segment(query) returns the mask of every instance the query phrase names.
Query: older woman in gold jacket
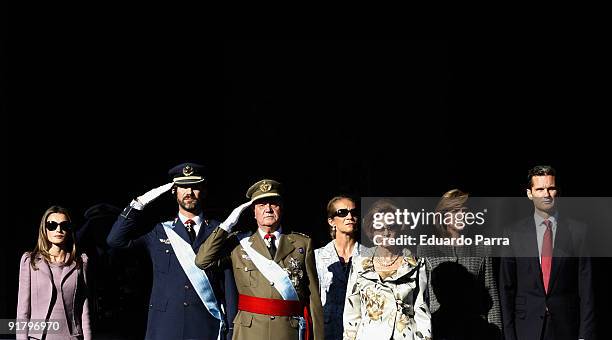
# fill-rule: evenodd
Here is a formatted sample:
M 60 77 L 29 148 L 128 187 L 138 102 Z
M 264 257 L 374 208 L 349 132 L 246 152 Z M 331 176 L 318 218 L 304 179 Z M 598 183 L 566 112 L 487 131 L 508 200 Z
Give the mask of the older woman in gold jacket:
M 417 260 L 408 249 L 387 245 L 374 247 L 364 251 L 354 260 L 352 273 L 347 288 L 347 293 L 344 311 L 344 340 L 363 339 L 431 339 L 431 316 L 423 294 L 427 289 L 427 278 L 422 260 Z M 379 201 L 373 205 L 365 219 L 365 228 L 371 229 L 372 215 L 377 212 L 391 212 L 397 209 L 393 203 L 388 201 Z M 378 230 L 373 230 L 373 235 L 378 235 L 389 238 L 394 238 L 399 230 L 393 225 L 387 225 Z

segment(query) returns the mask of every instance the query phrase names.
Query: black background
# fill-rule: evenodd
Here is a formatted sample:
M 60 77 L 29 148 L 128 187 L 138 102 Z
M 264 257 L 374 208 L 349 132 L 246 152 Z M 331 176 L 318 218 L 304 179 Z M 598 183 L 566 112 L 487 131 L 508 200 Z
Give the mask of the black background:
M 76 26 L 66 34 L 47 32 L 43 27 L 29 30 L 3 26 L 2 55 L 2 85 L 4 184 L 4 203 L 1 318 L 14 318 L 19 256 L 33 247 L 40 216 L 54 202 L 69 207 L 79 219 L 87 207 L 104 201 L 122 208 L 134 197 L 167 181 L 166 170 L 187 159 L 205 163 L 209 169 L 208 213 L 222 220 L 234 207 L 247 199 L 243 195 L 250 184 L 266 176 L 283 182 L 286 190 L 285 224 L 314 236 L 319 245 L 327 242 L 324 206 L 329 198 L 341 192 L 361 196 L 437 196 L 456 186 L 478 196 L 522 196 L 527 169 L 537 164 L 551 164 L 558 169 L 558 180 L 566 196 L 609 196 L 607 127 L 603 122 L 610 109 L 601 82 L 610 76 L 600 44 L 515 41 L 207 41 L 197 35 L 150 34 L 145 28 L 106 30 L 94 26 Z M 603 307 L 611 296 L 606 290 L 608 261 L 598 260 L 596 274 L 600 318 L 608 317 Z M 164 211 L 172 212 L 172 201 L 166 197 Z

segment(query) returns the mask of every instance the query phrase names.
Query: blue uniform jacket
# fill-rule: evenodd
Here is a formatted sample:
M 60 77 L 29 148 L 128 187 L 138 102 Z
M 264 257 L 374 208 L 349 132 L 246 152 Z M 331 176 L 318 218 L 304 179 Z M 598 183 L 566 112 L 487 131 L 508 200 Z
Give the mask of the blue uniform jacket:
M 107 238 L 107 242 L 111 247 L 122 248 L 137 246 L 144 246 L 149 252 L 153 267 L 153 282 L 150 299 L 146 339 L 158 339 L 162 340 L 175 339 L 217 339 L 219 327 L 219 321 L 210 314 L 193 288 L 174 253 L 163 226 L 159 222 L 152 229 L 143 229 L 142 220 L 143 212 L 128 206 L 122 212 L 113 226 Z M 232 270 L 229 268 L 222 271 L 207 270 L 206 273 L 213 287 L 217 301 L 223 305 L 223 309 L 226 313 L 225 325 L 230 325 L 236 313 L 237 303 L 237 295 Z M 192 244 L 195 253 L 210 234 L 220 223 L 216 221 L 204 220 L 196 238 Z M 189 237 L 180 219 L 174 219 L 176 233 L 189 243 Z M 222 334 L 226 335 L 227 339 L 231 339 L 232 335 L 231 329 L 226 329 Z

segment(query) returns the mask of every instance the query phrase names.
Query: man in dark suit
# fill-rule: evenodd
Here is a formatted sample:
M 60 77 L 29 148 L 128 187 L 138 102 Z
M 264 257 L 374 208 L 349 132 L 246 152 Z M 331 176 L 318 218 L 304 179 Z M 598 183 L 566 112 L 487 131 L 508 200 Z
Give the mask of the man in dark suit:
M 169 172 L 172 182 L 154 189 L 132 201 L 119 216 L 107 238 L 108 244 L 113 247 L 129 247 L 139 244 L 148 249 L 154 269 L 153 282 L 150 301 L 146 339 L 217 339 L 232 335 L 227 320 L 232 320 L 236 312 L 237 297 L 232 273 L 229 269 L 224 272 L 211 270 L 203 271 L 195 266 L 195 255 L 200 246 L 218 225 L 217 221 L 209 220 L 203 213 L 201 203 L 205 187 L 204 166 L 192 163 L 185 163 L 172 168 Z M 148 204 L 170 189 L 178 204 L 178 213 L 173 220 L 158 223 L 151 228 L 144 228 L 143 211 Z
M 594 339 L 594 300 L 592 294 L 591 259 L 583 256 L 585 252 L 586 227 L 583 223 L 560 216 L 556 203 L 558 191 L 555 179 L 555 170 L 549 166 L 536 166 L 528 172 L 528 186 L 526 190 L 528 198 L 534 202 L 534 215 L 518 223 L 507 231 L 511 244 L 511 250 L 500 261 L 500 293 L 505 340 L 563 340 Z

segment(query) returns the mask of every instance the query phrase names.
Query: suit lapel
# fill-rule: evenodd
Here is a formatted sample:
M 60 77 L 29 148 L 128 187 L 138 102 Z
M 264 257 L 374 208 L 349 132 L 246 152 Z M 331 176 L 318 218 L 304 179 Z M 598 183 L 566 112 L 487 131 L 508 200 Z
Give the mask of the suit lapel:
M 191 244 L 190 240 L 185 227 L 181 220 L 177 217 L 174 222 L 174 226 L 173 230 L 184 240 L 189 244 Z
M 39 269 L 40 273 L 45 275 L 51 281 L 53 280 L 51 272 L 49 265 L 40 254 L 37 257 L 37 268 Z
M 53 295 L 53 290 L 55 285 L 49 264 L 43 260 L 42 256 L 39 256 L 38 266 L 40 273 L 48 278 L 49 297 Z M 60 282 L 60 287 L 55 287 L 58 293 L 63 295 L 64 290 L 62 288 L 64 282 L 76 268 L 76 260 L 73 259 L 72 263 L 68 266 L 62 267 L 62 270 L 59 282 Z M 63 301 L 67 301 L 64 298 Z
M 321 258 L 326 260 L 323 262 L 329 262 L 328 259 L 332 259 L 333 256 L 331 250 L 333 246 L 333 240 L 326 245 L 326 246 L 321 249 L 320 253 L 319 253 Z
M 325 264 L 332 263 L 333 261 L 332 253 L 330 251 L 330 244 L 333 248 L 333 241 L 332 241 L 322 248 L 319 253 L 317 259 L 317 263 Z
M 210 234 L 212 232 L 213 228 L 210 227 L 207 219 L 202 219 L 202 222 L 200 226 L 200 229 L 197 235 L 193 245 L 192 245 L 196 253 L 197 253 L 199 247 Z
M 276 252 L 275 256 L 274 261 L 278 263 L 288 255 L 294 251 L 295 250 L 295 246 L 293 244 L 295 241 L 291 236 L 286 234 L 282 234 L 279 241 L 279 246 Z
M 47 281 L 43 280 L 42 282 L 47 282 L 48 284 L 48 296 L 51 297 L 53 293 L 54 286 L 53 279 L 49 265 L 40 254 L 37 257 L 37 266 L 38 270 L 41 274 L 47 278 Z
M 60 283 L 62 286 L 65 280 L 76 267 L 76 261 L 74 258 L 72 262 L 69 266 L 65 266 L 63 267 L 61 277 Z M 57 287 L 58 289 L 61 287 Z
M 325 262 L 330 264 L 328 268 L 333 274 L 333 279 L 343 283 L 347 282 L 346 281 L 346 275 L 343 268 L 336 250 L 334 242 L 332 241 L 324 248 L 326 251 L 326 255 L 331 261 Z M 354 246 L 357 247 L 357 245 Z
M 572 255 L 567 251 L 571 249 L 571 245 L 567 223 L 563 220 L 558 220 L 557 227 L 554 239 L 553 250 L 553 255 L 551 269 L 551 273 L 549 285 L 549 293 L 554 286 L 555 280 L 560 268 L 566 257 Z
M 532 217 L 526 221 L 524 225 L 524 229 L 521 231 L 523 235 L 522 239 L 524 243 L 524 253 L 520 256 L 527 256 L 535 258 L 539 260 L 539 256 L 537 238 L 537 233 L 536 229 L 535 222 Z
M 257 229 L 250 238 L 251 244 L 253 249 L 254 249 L 259 253 L 264 256 L 268 259 L 272 260 L 270 253 L 262 238 L 259 234 L 259 232 Z
M 361 264 L 362 271 L 360 275 L 365 278 L 372 281 L 376 281 L 380 279 L 380 278 L 379 274 L 375 271 L 373 261 L 374 256 L 373 252 L 372 254 L 368 254 L 367 257 L 364 257 Z M 364 268 L 364 264 L 367 260 L 367 267 Z
M 524 243 L 523 248 L 523 254 L 520 256 L 527 256 L 527 261 L 530 267 L 530 271 L 532 271 L 537 277 L 537 283 L 539 288 L 544 292 L 544 286 L 539 254 L 538 252 L 537 233 L 535 222 L 534 218 L 529 218 L 522 224 L 523 228 L 521 231 L 522 236 L 521 238 Z

